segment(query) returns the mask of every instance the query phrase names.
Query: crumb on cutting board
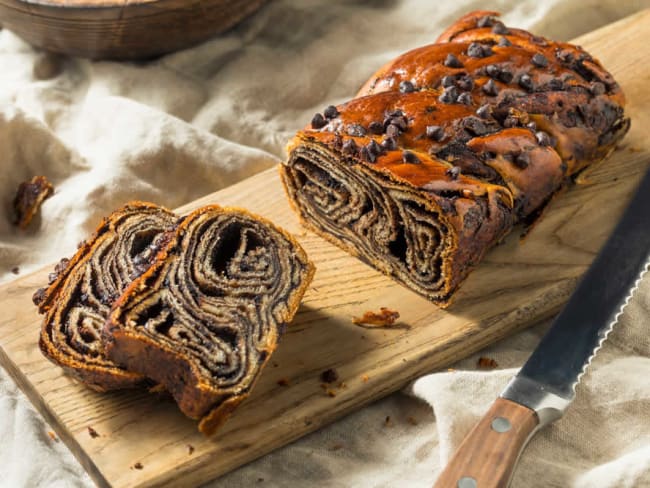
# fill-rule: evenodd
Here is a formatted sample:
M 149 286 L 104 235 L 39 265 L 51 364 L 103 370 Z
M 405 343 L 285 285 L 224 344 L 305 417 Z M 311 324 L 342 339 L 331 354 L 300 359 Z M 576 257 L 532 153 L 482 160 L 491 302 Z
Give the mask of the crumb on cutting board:
M 88 426 L 87 429 L 90 436 L 94 439 L 95 438 L 97 438 L 101 435 L 92 427 Z
M 188 455 L 192 455 L 194 453 L 195 449 L 191 444 L 187 444 L 188 454 Z
M 336 382 L 339 378 L 338 372 L 335 369 L 331 368 L 326 370 L 321 373 L 320 378 L 323 383 L 332 383 Z
M 133 465 L 133 469 L 134 468 L 138 470 L 142 470 L 144 466 L 143 465 L 141 462 L 137 462 Z
M 13 203 L 14 216 L 13 223 L 21 229 L 26 229 L 40 208 L 43 202 L 53 194 L 54 189 L 52 185 L 45 176 L 34 176 L 31 180 L 20 183 L 14 198 Z
M 353 317 L 352 322 L 356 325 L 368 327 L 388 327 L 394 325 L 396 321 L 400 316 L 399 312 L 384 307 L 380 307 L 380 312 L 367 311 L 360 317 Z
M 290 386 L 290 381 L 286 378 L 279 378 L 281 379 L 277 380 L 277 384 L 281 386 L 286 387 Z
M 481 369 L 494 369 L 498 367 L 498 365 L 497 361 L 491 358 L 483 356 L 478 358 L 477 363 L 477 367 Z

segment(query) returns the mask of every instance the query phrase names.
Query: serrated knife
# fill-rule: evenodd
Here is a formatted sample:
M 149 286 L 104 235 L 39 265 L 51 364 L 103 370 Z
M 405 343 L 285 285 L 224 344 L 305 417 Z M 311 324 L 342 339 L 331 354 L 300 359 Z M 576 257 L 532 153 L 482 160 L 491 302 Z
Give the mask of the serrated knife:
M 483 417 L 465 438 L 449 463 L 438 478 L 434 488 L 507 488 L 519 456 L 529 439 L 541 428 L 561 417 L 575 396 L 575 388 L 590 362 L 615 324 L 650 264 L 650 169 L 645 176 L 615 229 L 576 288 L 570 299 L 528 360 Z

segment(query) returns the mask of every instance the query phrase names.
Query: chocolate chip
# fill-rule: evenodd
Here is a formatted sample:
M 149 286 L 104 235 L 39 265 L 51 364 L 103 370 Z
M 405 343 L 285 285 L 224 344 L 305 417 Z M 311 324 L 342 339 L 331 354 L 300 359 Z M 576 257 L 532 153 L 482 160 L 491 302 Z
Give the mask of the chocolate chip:
M 342 152 L 345 154 L 356 154 L 358 149 L 356 144 L 354 140 L 351 139 L 344 142 L 342 148 Z
M 490 79 L 488 82 L 483 85 L 482 90 L 488 95 L 492 96 L 496 96 L 497 95 L 499 90 L 494 80 Z
M 386 137 L 382 140 L 381 145 L 385 150 L 396 150 L 397 148 L 397 142 L 395 138 L 393 137 Z
M 503 125 L 506 128 L 518 127 L 520 121 L 517 117 L 509 116 L 504 120 Z
M 550 146 L 551 144 L 551 140 L 549 136 L 546 132 L 541 131 L 537 131 L 535 135 L 537 141 L 540 146 Z
M 480 44 L 476 42 L 472 42 L 469 46 L 467 50 L 467 55 L 471 57 L 477 58 L 481 58 L 489 56 L 493 54 L 492 50 L 490 46 Z
M 521 87 L 529 91 L 533 91 L 533 82 L 531 77 L 528 74 L 524 74 L 519 77 L 518 83 Z
M 441 83 L 443 87 L 450 87 L 455 85 L 455 77 L 453 76 L 447 75 L 442 78 Z
M 592 94 L 596 96 L 601 95 L 605 93 L 605 86 L 603 83 L 599 82 L 592 82 L 590 86 L 590 91 Z
M 402 93 L 407 93 L 414 92 L 416 88 L 415 87 L 413 83 L 407 80 L 405 80 L 399 83 L 399 91 Z
M 472 135 L 477 136 L 485 135 L 488 131 L 488 129 L 484 122 L 479 118 L 474 116 L 470 116 L 463 119 L 462 120 L 461 124 L 464 129 Z
M 362 126 L 358 124 L 351 124 L 347 127 L 347 131 L 348 135 L 355 137 L 362 137 L 366 135 L 366 129 Z
M 511 82 L 514 77 L 513 73 L 504 67 L 499 75 L 499 80 L 507 84 Z
M 386 129 L 386 135 L 389 137 L 395 138 L 399 136 L 401 132 L 398 126 L 394 125 L 395 124 L 390 124 Z
M 46 289 L 44 288 L 40 288 L 33 294 L 32 298 L 32 302 L 37 306 L 41 304 L 45 299 L 46 293 Z
M 448 87 L 444 89 L 443 93 L 439 96 L 439 101 L 443 102 L 444 103 L 450 104 L 455 102 L 458 96 L 458 91 L 455 87 L 451 86 L 453 87 Z
M 537 126 L 535 122 L 533 121 L 532 121 L 528 123 L 527 122 L 526 127 L 533 131 L 535 131 L 537 130 Z
M 361 158 L 362 159 L 370 163 L 374 163 L 376 160 L 376 155 L 371 152 L 367 146 L 362 146 L 359 153 Z
M 70 261 L 68 258 L 62 258 L 56 265 L 54 269 L 54 272 L 58 274 L 62 272 L 68 265 Z
M 431 125 L 426 127 L 426 136 L 430 139 L 434 140 L 435 141 L 439 141 L 443 139 L 444 135 L 444 131 L 442 127 L 437 125 Z
M 485 104 L 478 108 L 476 112 L 478 116 L 484 119 L 486 119 L 490 117 L 492 112 L 492 108 L 490 104 Z
M 455 165 L 454 167 L 447 169 L 445 173 L 451 180 L 457 180 L 461 172 L 460 168 L 456 166 Z
M 456 102 L 461 104 L 470 105 L 472 104 L 472 98 L 470 94 L 466 92 L 462 92 L 457 98 Z
M 556 57 L 561 61 L 566 64 L 570 64 L 575 60 L 574 55 L 572 51 L 568 49 L 564 49 L 556 52 Z
M 399 116 L 395 116 L 390 118 L 390 124 L 397 126 L 402 132 L 406 131 L 408 126 L 406 117 L 403 115 Z
M 495 21 L 494 17 L 490 16 L 484 16 L 480 18 L 479 19 L 477 23 L 477 27 L 481 28 L 493 26 Z
M 526 152 L 522 152 L 515 157 L 514 162 L 516 166 L 523 169 L 528 167 L 530 163 L 530 157 L 528 153 Z
M 376 155 L 374 156 L 378 156 L 383 153 L 383 149 L 374 139 L 369 143 L 368 143 L 366 147 L 370 153 Z
M 57 278 L 58 277 L 58 273 L 49 273 L 48 276 L 48 285 L 53 283 Z
M 462 68 L 463 64 L 454 54 L 450 53 L 449 53 L 443 63 L 446 67 L 455 68 Z
M 383 124 L 377 121 L 374 121 L 369 124 L 369 131 L 374 134 L 378 135 L 383 133 L 384 132 L 384 128 Z
M 313 129 L 319 129 L 327 125 L 327 122 L 323 115 L 319 113 L 316 113 L 313 117 L 311 121 L 311 125 Z
M 539 45 L 543 46 L 547 46 L 548 44 L 544 38 L 540 36 L 533 35 L 532 38 L 532 42 Z
M 495 34 L 500 35 L 506 35 L 510 33 L 508 29 L 503 23 L 499 21 L 500 22 L 496 22 L 492 28 L 492 32 Z
M 540 53 L 537 53 L 532 57 L 531 62 L 536 66 L 542 68 L 547 66 L 548 65 L 548 61 L 546 57 Z
M 421 164 L 421 161 L 413 152 L 406 150 L 402 153 L 403 162 L 409 164 Z
M 338 117 L 339 113 L 337 109 L 334 105 L 330 105 L 324 109 L 324 116 L 328 119 L 332 119 Z
M 456 82 L 456 85 L 459 89 L 469 91 L 474 87 L 474 81 L 471 76 L 467 75 L 460 77 Z
M 501 47 L 508 47 L 512 45 L 512 43 L 505 37 L 501 37 L 498 42 L 497 45 Z
M 561 79 L 557 78 L 554 78 L 549 81 L 547 85 L 550 90 L 557 91 L 562 91 L 564 88 L 564 83 Z
M 395 110 L 390 111 L 385 114 L 389 117 L 404 117 L 404 115 L 403 111 L 399 109 L 395 109 Z
M 339 376 L 335 369 L 327 369 L 321 373 L 320 378 L 323 383 L 331 383 L 336 382 L 339 378 Z
M 501 73 L 501 69 L 498 65 L 491 64 L 486 67 L 486 72 L 489 77 L 497 79 Z

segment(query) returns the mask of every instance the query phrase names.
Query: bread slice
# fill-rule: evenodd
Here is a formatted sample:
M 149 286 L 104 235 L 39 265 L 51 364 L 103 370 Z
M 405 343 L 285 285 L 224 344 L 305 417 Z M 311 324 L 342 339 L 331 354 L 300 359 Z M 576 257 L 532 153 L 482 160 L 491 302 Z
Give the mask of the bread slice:
M 125 370 L 105 357 L 101 332 L 113 302 L 137 276 L 147 269 L 165 232 L 175 224 L 177 216 L 168 210 L 153 204 L 140 202 L 131 202 L 104 219 L 90 240 L 81 244 L 72 259 L 62 259 L 50 276 L 50 283 L 48 287 L 37 291 L 33 298 L 41 313 L 45 314 L 40 335 L 39 346 L 45 356 L 73 376 L 99 392 L 136 386 L 146 381 L 142 375 Z
M 138 372 L 160 383 L 173 395 L 183 413 L 194 419 L 200 419 L 199 430 L 210 435 L 222 424 L 232 411 L 248 394 L 278 343 L 281 333 L 292 318 L 315 270 L 300 245 L 288 234 L 267 221 L 242 210 L 209 206 L 198 209 L 184 218 L 148 270 L 130 286 L 114 305 L 103 332 L 108 357 L 128 370 Z

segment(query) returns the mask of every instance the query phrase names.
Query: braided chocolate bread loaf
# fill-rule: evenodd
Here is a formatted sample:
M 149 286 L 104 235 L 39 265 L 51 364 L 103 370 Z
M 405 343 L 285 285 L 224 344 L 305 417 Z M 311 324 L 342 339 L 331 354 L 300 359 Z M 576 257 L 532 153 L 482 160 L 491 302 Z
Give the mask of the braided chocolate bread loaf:
M 50 276 L 50 284 L 47 288 L 38 290 L 34 296 L 34 301 L 40 312 L 45 314 L 39 342 L 43 354 L 70 374 L 95 390 L 104 391 L 135 386 L 142 383 L 145 379 L 142 375 L 125 370 L 106 358 L 101 333 L 112 304 L 133 280 L 147 269 L 165 232 L 173 226 L 178 218 L 171 212 L 153 204 L 133 202 L 118 210 L 102 221 L 92 238 L 87 242 L 82 244 L 71 259 L 63 259 Z
M 502 25 L 495 12 L 474 12 L 460 19 L 439 37 L 437 43 L 408 52 L 386 65 L 368 80 L 353 100 L 315 115 L 310 126 L 299 132 L 288 146 L 289 160 L 281 166 L 281 175 L 290 200 L 306 226 L 417 292 L 445 307 L 459 285 L 484 254 L 519 222 L 530 223 L 567 180 L 592 163 L 607 156 L 630 127 L 623 111 L 624 97 L 617 83 L 594 58 L 577 46 L 556 42 Z
M 173 395 L 182 411 L 191 418 L 201 419 L 199 430 L 211 435 L 238 404 L 246 397 L 277 344 L 286 324 L 291 320 L 315 270 L 303 250 L 289 234 L 244 211 L 208 206 L 195 211 L 183 219 L 148 271 L 134 281 L 114 305 L 104 329 L 107 355 L 115 362 L 159 382 Z

